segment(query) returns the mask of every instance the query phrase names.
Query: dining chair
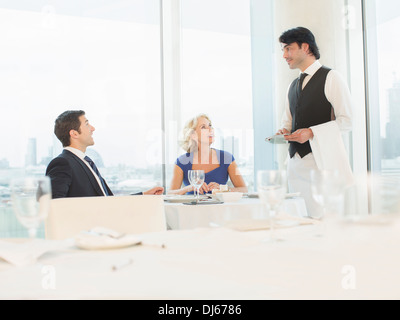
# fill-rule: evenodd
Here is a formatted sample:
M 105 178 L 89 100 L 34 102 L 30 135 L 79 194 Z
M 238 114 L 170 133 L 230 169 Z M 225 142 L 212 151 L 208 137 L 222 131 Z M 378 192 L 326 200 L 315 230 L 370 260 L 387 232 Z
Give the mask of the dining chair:
M 133 234 L 151 232 L 166 231 L 166 223 L 164 211 L 163 197 L 158 195 L 136 195 L 134 196 L 87 197 L 52 199 L 49 214 L 45 222 L 45 237 L 52 240 L 69 238 L 74 236 L 82 231 L 97 227 L 101 227 L 113 230 L 117 232 Z

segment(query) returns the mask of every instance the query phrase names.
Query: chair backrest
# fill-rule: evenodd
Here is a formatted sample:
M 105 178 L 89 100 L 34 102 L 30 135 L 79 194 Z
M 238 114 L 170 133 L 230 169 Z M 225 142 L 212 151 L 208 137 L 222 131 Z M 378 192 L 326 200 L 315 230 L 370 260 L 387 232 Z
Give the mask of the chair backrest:
M 72 237 L 84 230 L 88 230 L 94 227 L 102 227 L 125 233 L 134 234 L 148 232 L 166 231 L 166 223 L 164 209 L 163 197 L 158 195 L 136 195 L 132 196 L 87 197 L 71 198 L 51 199 L 51 208 L 45 224 L 46 239 L 64 239 Z

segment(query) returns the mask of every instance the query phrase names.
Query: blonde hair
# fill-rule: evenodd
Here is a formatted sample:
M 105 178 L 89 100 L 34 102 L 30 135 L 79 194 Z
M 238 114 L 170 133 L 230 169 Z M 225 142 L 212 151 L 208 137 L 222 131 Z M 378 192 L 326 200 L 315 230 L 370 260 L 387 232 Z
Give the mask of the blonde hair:
M 198 119 L 200 118 L 204 118 L 211 122 L 210 118 L 205 114 L 198 114 L 198 115 L 194 117 L 187 121 L 183 129 L 182 138 L 180 142 L 180 147 L 188 153 L 190 153 L 197 149 L 197 142 L 192 139 L 191 137 L 193 133 L 194 133 L 198 123 Z

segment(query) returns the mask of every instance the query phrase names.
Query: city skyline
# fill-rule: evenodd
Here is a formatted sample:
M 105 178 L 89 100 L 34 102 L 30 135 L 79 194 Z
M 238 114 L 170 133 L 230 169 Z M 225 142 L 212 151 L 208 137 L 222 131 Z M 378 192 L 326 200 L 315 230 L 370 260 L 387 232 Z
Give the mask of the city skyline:
M 162 139 L 166 139 L 169 153 L 165 160 L 167 166 L 171 167 L 179 153 L 169 147 L 178 140 L 180 132 L 168 131 L 171 136 L 165 137 L 161 127 L 160 57 L 159 26 L 116 19 L 109 20 L 93 17 L 63 15 L 59 12 L 50 12 L 54 19 L 50 25 L 42 12 L 1 9 L 0 14 L 1 21 L 9 28 L 0 37 L 3 43 L 8 44 L 0 54 L 0 68 L 3 74 L 0 81 L 4 92 L 0 102 L 7 110 L 8 121 L 0 128 L 1 135 L 6 138 L 12 133 L 12 139 L 1 139 L 0 168 L 23 168 L 35 164 L 27 153 L 31 139 L 36 139 L 35 158 L 38 165 L 44 164 L 61 152 L 62 146 L 53 133 L 54 118 L 68 107 L 75 109 L 84 109 L 96 129 L 94 137 L 96 144 L 92 148 L 102 156 L 106 168 L 121 165 L 140 168 L 163 164 Z M 210 111 L 214 123 L 219 130 L 219 140 L 231 135 L 237 138 L 240 149 L 235 158 L 250 164 L 254 148 L 252 121 L 251 80 L 250 32 L 248 21 L 230 27 L 234 31 L 228 32 L 222 20 L 215 19 L 212 29 L 203 27 L 201 19 L 192 20 L 185 18 L 183 31 L 184 35 L 182 71 L 184 76 L 182 95 L 183 106 L 178 110 L 173 110 L 175 116 L 185 118 L 200 110 Z M 391 119 L 388 103 L 388 91 L 391 87 L 394 73 L 400 74 L 400 62 L 393 58 L 396 49 L 391 40 L 391 30 L 395 30 L 400 23 L 400 18 L 380 19 L 377 37 L 379 81 L 380 122 L 379 127 L 382 137 L 386 137 Z M 217 74 L 226 76 L 216 85 L 209 79 L 196 79 L 205 71 L 222 65 Z M 192 64 L 203 54 L 209 59 L 201 65 Z M 197 50 L 199 44 L 213 46 L 214 50 L 210 51 Z M 238 85 L 231 76 L 240 72 L 239 78 L 247 79 Z M 246 110 L 241 117 L 230 113 L 231 109 Z M 226 56 L 224 46 L 240 56 Z M 383 15 L 384 5 L 377 5 L 377 16 Z M 177 123 L 166 123 L 167 127 L 180 129 Z M 186 2 L 184 10 L 192 10 L 188 17 L 194 14 L 193 9 Z M 214 146 L 223 148 L 224 144 L 218 141 Z M 207 90 L 197 87 L 202 82 Z M 187 85 L 189 75 L 194 79 Z M 245 8 L 244 1 L 239 8 Z

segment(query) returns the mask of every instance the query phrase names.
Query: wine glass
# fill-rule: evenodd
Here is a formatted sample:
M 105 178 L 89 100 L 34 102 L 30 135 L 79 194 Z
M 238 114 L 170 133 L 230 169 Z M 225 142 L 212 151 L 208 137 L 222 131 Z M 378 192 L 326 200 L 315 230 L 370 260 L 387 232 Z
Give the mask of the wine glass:
M 273 242 L 277 241 L 281 241 L 283 239 L 276 239 L 275 234 L 275 222 L 278 212 L 280 206 L 285 198 L 287 188 L 287 184 L 286 171 L 282 170 L 268 170 L 266 171 L 259 171 L 257 174 L 257 179 L 258 193 L 261 200 L 266 206 L 268 210 L 268 214 L 270 223 L 270 233 L 271 235 L 269 241 Z
M 196 188 L 194 186 L 192 178 L 192 171 L 194 170 L 189 170 L 188 173 L 188 180 L 190 184 L 193 188 L 193 192 L 195 199 L 196 197 Z
M 28 177 L 16 178 L 11 180 L 11 193 L 12 205 L 17 218 L 24 227 L 28 229 L 28 234 L 31 239 L 35 238 L 40 225 L 46 218 L 50 209 L 51 191 L 51 185 L 49 177 L 45 176 L 41 177 Z
M 327 224 L 331 223 L 333 220 L 343 214 L 344 207 L 345 185 L 345 181 L 342 175 L 336 170 L 331 171 L 329 170 L 313 170 L 310 172 L 311 182 L 311 189 L 312 197 L 321 208 L 320 215 L 312 217 L 321 220 L 321 227 L 317 236 L 322 236 L 322 233 L 325 233 L 327 228 Z
M 345 196 L 345 202 L 344 219 L 348 221 L 356 222 L 364 219 L 371 215 L 379 215 L 384 214 L 385 218 L 382 215 L 380 218 L 384 219 L 389 218 L 391 214 L 397 214 L 400 210 L 400 177 L 397 175 L 383 175 L 380 173 L 373 172 L 365 174 L 359 174 L 354 177 L 353 184 L 346 189 Z
M 203 185 L 205 178 L 205 174 L 203 170 L 189 170 L 188 174 L 189 180 L 192 186 L 196 189 L 197 193 L 197 198 L 196 196 L 197 203 L 199 200 L 199 190 L 202 185 Z
M 343 205 L 345 182 L 344 179 L 337 170 L 329 171 L 331 170 L 312 170 L 310 174 L 311 176 L 311 192 L 314 200 L 321 206 L 322 210 L 320 217 L 316 218 L 322 218 L 331 217 L 336 215 L 342 211 L 341 205 L 342 207 Z

